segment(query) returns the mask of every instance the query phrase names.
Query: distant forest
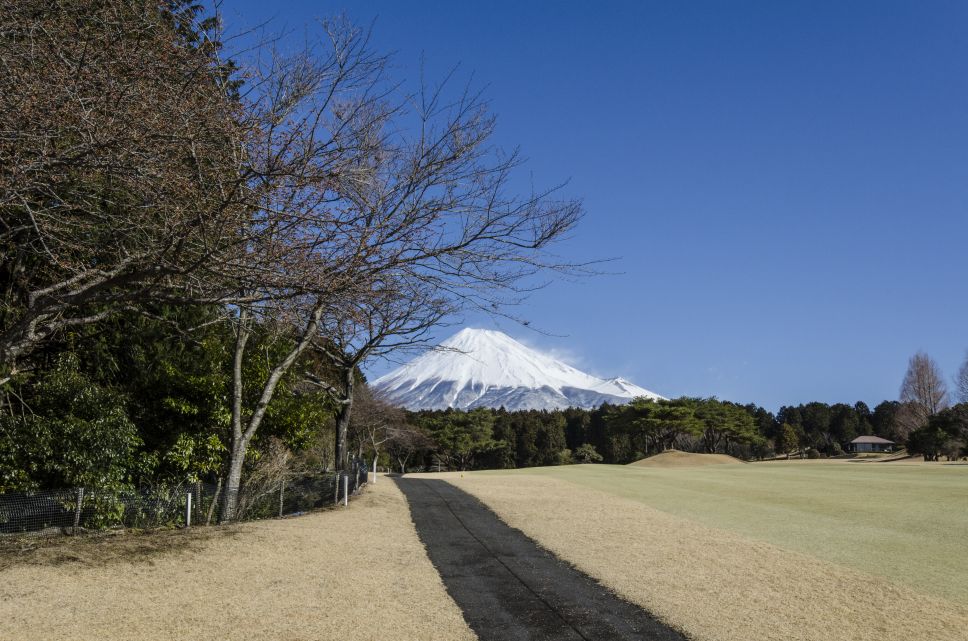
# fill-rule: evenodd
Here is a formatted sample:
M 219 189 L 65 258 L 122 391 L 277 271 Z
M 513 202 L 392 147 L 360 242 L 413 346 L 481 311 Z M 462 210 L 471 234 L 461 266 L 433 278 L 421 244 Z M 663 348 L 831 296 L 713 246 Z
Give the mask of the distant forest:
M 431 470 L 435 466 L 457 469 L 508 468 L 595 462 L 625 464 L 671 448 L 697 452 L 722 453 L 752 461 L 787 456 L 816 458 L 848 455 L 848 444 L 860 435 L 872 435 L 895 442 L 895 449 L 906 448 L 909 454 L 923 456 L 925 460 L 956 460 L 968 456 L 968 357 L 955 378 L 955 389 L 950 394 L 939 367 L 928 355 L 919 352 L 910 359 L 897 401 L 887 400 L 871 408 L 865 402 L 828 404 L 816 402 L 781 407 L 775 414 L 755 404 L 743 405 L 714 398 L 636 399 L 625 405 L 605 405 L 595 410 L 515 411 L 477 409 L 466 412 L 451 410 L 408 413 L 404 422 L 411 426 L 388 441 L 388 449 L 401 472 L 409 465 Z M 959 402 L 951 406 L 951 395 Z
M 815 402 L 781 408 L 776 414 L 753 404 L 741 405 L 715 399 L 680 398 L 661 402 L 639 399 L 627 405 L 605 405 L 595 410 L 515 411 L 480 409 L 468 411 L 425 411 L 409 414 L 409 421 L 429 437 L 422 448 L 409 448 L 392 442 L 389 449 L 397 455 L 397 468 L 433 469 L 436 464 L 453 469 L 509 468 L 596 462 L 623 464 L 672 448 L 696 452 L 723 453 L 750 460 L 790 455 L 814 458 L 846 455 L 847 444 L 859 435 L 874 435 L 896 442 L 898 447 L 934 460 L 943 455 L 954 459 L 968 454 L 965 445 L 968 434 L 968 403 L 941 410 L 926 427 L 905 433 L 905 405 L 899 401 L 885 401 L 871 409 L 863 401 L 852 405 Z

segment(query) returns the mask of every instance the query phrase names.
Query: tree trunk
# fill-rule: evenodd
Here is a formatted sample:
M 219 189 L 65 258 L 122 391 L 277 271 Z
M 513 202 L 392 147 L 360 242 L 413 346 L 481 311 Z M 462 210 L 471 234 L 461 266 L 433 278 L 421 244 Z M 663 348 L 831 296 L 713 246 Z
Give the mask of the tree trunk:
M 229 465 L 229 469 L 223 491 L 222 506 L 219 515 L 219 522 L 223 523 L 234 520 L 241 478 L 242 467 L 245 457 L 247 444 L 243 434 L 242 404 L 243 400 L 243 361 L 246 345 L 250 335 L 248 324 L 248 311 L 243 307 L 240 312 L 233 357 L 232 400 L 232 414 L 231 418 L 232 436 Z
M 222 509 L 220 514 L 219 523 L 225 523 L 234 520 L 236 515 L 243 463 L 247 448 L 247 442 L 239 439 L 233 446 L 227 478 L 223 491 Z
M 344 388 L 346 393 L 337 415 L 336 426 L 335 461 L 337 470 L 346 470 L 349 466 L 347 440 L 349 426 L 352 409 L 354 385 L 355 384 L 354 369 L 352 365 L 344 370 Z
M 247 446 L 260 426 L 272 398 L 282 378 L 309 345 L 317 330 L 322 312 L 322 304 L 317 303 L 299 341 L 282 360 L 277 363 L 270 371 L 259 398 L 243 429 L 242 413 L 243 379 L 242 367 L 245 348 L 250 332 L 247 324 L 249 317 L 245 308 L 240 312 L 239 325 L 233 361 L 232 447 L 222 512 L 220 522 L 232 521 L 236 515 L 238 490 L 240 485 L 242 469 L 247 451 Z
M 222 489 L 223 481 L 222 477 L 218 477 L 215 493 L 208 511 L 205 524 L 206 526 L 210 525 L 213 517 L 213 514 L 222 496 Z

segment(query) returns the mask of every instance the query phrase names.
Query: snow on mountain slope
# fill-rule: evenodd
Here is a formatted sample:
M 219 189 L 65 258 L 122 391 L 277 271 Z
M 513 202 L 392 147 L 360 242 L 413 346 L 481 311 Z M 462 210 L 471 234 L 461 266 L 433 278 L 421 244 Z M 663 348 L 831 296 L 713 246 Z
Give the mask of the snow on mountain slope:
M 421 355 L 405 365 L 373 382 L 373 386 L 384 393 L 390 400 L 413 410 L 453 408 L 504 407 L 510 410 L 527 409 L 558 409 L 568 407 L 593 408 L 606 402 L 622 403 L 639 396 L 663 398 L 622 378 L 602 379 L 585 373 L 558 360 L 529 348 L 499 331 L 466 328 L 447 339 L 436 349 Z

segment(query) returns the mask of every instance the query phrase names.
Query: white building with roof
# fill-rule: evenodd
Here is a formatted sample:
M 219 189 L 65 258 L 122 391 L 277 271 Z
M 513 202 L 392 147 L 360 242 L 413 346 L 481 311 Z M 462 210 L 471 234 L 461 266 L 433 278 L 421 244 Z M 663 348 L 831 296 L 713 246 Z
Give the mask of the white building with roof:
M 857 453 L 886 452 L 891 452 L 894 450 L 895 442 L 876 436 L 865 435 L 855 438 L 849 445 L 849 451 Z

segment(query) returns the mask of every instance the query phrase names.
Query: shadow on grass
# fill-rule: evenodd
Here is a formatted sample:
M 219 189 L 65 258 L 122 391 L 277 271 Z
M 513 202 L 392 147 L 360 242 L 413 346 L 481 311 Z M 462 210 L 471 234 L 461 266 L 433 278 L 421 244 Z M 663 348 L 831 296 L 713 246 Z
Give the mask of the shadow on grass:
M 239 535 L 242 531 L 241 525 L 229 525 L 180 529 L 137 531 L 132 530 L 74 536 L 56 536 L 50 537 L 34 536 L 0 537 L 0 571 L 23 565 L 58 566 L 74 564 L 84 566 L 102 566 L 114 563 L 140 563 L 153 564 L 155 559 L 164 556 L 195 552 L 212 541 Z

